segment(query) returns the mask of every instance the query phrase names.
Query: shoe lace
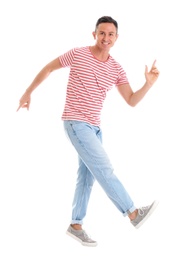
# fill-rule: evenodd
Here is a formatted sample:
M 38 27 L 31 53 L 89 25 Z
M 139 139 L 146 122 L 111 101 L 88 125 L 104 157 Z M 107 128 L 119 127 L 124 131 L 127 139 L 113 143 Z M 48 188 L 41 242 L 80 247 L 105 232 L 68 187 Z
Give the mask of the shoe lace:
M 83 232 L 85 238 L 89 238 L 88 234 L 84 231 Z
M 83 234 L 85 239 L 90 240 L 91 240 L 90 234 L 89 236 L 85 231 L 86 230 L 83 230 Z
M 145 211 L 148 210 L 149 206 L 144 206 L 146 207 L 142 207 L 138 209 L 138 214 L 141 216 L 143 216 Z

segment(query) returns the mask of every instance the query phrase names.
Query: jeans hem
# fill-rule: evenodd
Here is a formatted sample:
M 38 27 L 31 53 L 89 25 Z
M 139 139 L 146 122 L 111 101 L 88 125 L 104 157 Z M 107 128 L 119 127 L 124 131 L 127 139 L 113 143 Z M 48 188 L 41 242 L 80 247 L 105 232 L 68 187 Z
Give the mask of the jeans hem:
M 71 224 L 77 224 L 82 225 L 83 223 L 83 221 L 81 220 L 73 220 L 72 219 Z
M 136 207 L 134 206 L 133 207 L 132 206 L 129 210 L 122 215 L 125 217 L 127 216 L 136 210 Z

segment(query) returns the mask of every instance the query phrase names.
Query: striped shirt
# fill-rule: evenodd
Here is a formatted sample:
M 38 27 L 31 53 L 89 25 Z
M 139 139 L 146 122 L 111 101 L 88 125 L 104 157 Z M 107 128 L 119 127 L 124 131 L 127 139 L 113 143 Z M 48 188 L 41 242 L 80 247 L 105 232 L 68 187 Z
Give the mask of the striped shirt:
M 65 105 L 62 117 L 63 120 L 76 120 L 86 122 L 93 125 L 99 126 L 101 121 L 100 119 L 104 101 L 106 97 L 107 91 L 111 89 L 115 85 L 127 84 L 128 82 L 125 72 L 119 63 L 117 62 L 110 56 L 106 62 L 100 61 L 93 56 L 88 46 L 84 47 L 72 49 L 59 57 L 62 67 L 70 67 L 69 78 L 67 88 Z

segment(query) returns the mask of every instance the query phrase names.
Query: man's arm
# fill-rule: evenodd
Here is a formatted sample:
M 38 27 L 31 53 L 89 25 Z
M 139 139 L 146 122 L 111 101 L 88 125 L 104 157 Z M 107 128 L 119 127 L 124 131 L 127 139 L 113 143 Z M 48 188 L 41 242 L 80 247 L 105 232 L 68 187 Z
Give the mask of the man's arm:
M 29 109 L 29 108 L 31 100 L 31 94 L 45 79 L 49 76 L 52 71 L 62 68 L 62 66 L 59 60 L 59 58 L 56 58 L 45 66 L 36 76 L 33 81 L 30 85 L 26 90 L 22 97 L 20 98 L 19 105 L 17 109 L 17 111 L 21 108 L 27 108 L 28 111 Z
M 145 75 L 146 81 L 144 85 L 140 89 L 135 92 L 133 92 L 133 91 L 129 84 L 126 84 L 120 85 L 117 87 L 119 92 L 121 95 L 129 105 L 134 107 L 138 102 L 140 102 L 152 86 L 155 83 L 159 76 L 159 72 L 155 65 L 156 61 L 155 60 L 150 70 L 148 73 L 148 68 L 146 65 L 145 71 Z

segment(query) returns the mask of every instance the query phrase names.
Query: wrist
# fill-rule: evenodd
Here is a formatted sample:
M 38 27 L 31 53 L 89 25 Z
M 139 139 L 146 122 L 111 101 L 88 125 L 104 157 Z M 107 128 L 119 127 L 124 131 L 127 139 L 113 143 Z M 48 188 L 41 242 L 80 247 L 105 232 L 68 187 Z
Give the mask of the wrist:
M 25 92 L 26 94 L 31 95 L 32 91 L 30 88 L 27 88 Z
M 151 88 L 153 84 L 147 81 L 146 81 L 145 85 L 147 86 L 145 87 Z

